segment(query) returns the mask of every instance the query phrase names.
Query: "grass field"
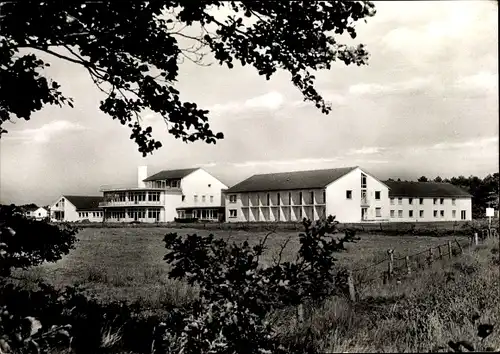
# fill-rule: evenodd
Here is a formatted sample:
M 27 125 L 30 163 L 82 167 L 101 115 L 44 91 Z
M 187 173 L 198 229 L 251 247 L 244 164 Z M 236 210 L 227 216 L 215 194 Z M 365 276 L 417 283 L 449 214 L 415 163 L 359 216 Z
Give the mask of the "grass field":
M 491 347 L 500 351 L 500 337 L 498 329 L 486 341 L 478 342 L 473 315 L 479 314 L 479 322 L 500 325 L 500 279 L 498 257 L 498 239 L 492 239 L 455 258 L 435 262 L 430 268 L 412 273 L 409 279 L 385 285 L 380 281 L 368 284 L 359 289 L 361 295 L 356 303 L 352 303 L 342 296 L 335 296 L 320 305 L 305 306 L 305 323 L 297 324 L 293 309 L 287 309 L 271 314 L 270 320 L 279 335 L 288 343 L 307 343 L 313 350 L 323 352 L 409 352 L 448 351 L 447 344 L 450 340 L 468 340 L 478 348 Z M 25 278 L 27 284 L 38 279 L 44 279 L 57 286 L 80 284 L 103 301 L 114 300 L 138 301 L 161 315 L 163 305 L 180 305 L 196 296 L 196 290 L 180 282 L 169 280 L 167 276 L 168 267 L 163 259 L 165 252 L 163 237 L 168 232 L 209 234 L 205 229 L 135 228 L 85 228 L 78 235 L 80 241 L 71 253 L 55 264 L 48 264 L 25 271 L 17 271 L 17 276 Z M 348 251 L 338 255 L 339 266 L 355 269 L 387 258 L 386 249 L 393 249 L 396 258 L 428 249 L 455 239 L 451 236 L 436 237 L 420 236 L 385 236 L 370 234 L 358 234 L 362 239 L 355 244 L 347 244 Z M 292 236 L 284 254 L 285 259 L 291 260 L 299 246 L 297 231 L 281 231 L 269 236 L 267 245 L 269 249 L 261 261 L 268 264 L 284 241 Z M 231 241 L 257 243 L 266 232 L 230 231 L 214 231 L 218 236 Z M 367 271 L 361 271 L 355 279 L 366 275 Z M 463 244 L 465 237 L 456 237 Z
M 168 267 L 163 257 L 167 251 L 164 246 L 163 238 L 166 233 L 177 232 L 182 235 L 195 233 L 206 235 L 212 232 L 217 236 L 237 243 L 248 240 L 252 245 L 265 236 L 266 232 L 226 231 L 212 231 L 188 229 L 150 228 L 85 228 L 79 232 L 76 249 L 57 263 L 44 265 L 25 271 L 17 271 L 17 275 L 31 280 L 44 279 L 56 286 L 74 285 L 79 284 L 105 301 L 114 299 L 132 301 L 137 300 L 146 305 L 156 309 L 164 304 L 180 304 L 196 295 L 193 288 L 167 278 Z M 387 249 L 394 248 L 395 255 L 419 252 L 433 246 L 447 242 L 454 237 L 396 236 L 384 236 L 369 234 L 358 234 L 362 239 L 355 244 L 347 244 L 348 251 L 338 255 L 339 265 L 356 268 L 387 258 Z M 298 232 L 292 231 L 280 231 L 268 237 L 268 249 L 261 262 L 269 264 L 277 253 L 281 244 L 289 237 L 291 238 L 283 255 L 284 260 L 293 260 L 299 247 Z

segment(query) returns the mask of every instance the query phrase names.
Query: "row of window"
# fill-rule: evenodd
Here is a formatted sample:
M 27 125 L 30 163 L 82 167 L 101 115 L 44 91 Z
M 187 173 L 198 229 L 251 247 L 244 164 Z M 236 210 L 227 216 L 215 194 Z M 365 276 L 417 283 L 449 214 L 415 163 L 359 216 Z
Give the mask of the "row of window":
M 206 202 L 206 196 L 204 195 L 201 196 L 201 201 L 204 202 Z M 212 194 L 210 197 L 209 195 L 210 201 L 210 203 L 213 203 L 214 201 L 214 197 Z M 198 202 L 198 195 L 194 195 L 194 202 Z M 182 196 L 182 201 L 186 200 L 185 199 L 185 196 Z
M 154 188 L 180 188 L 181 184 L 181 181 L 179 180 L 160 180 L 158 181 L 153 181 L 148 184 L 149 187 Z
M 443 210 L 434 210 L 433 213 L 433 217 L 435 218 L 440 217 L 444 217 L 445 215 L 445 211 Z M 464 220 L 466 219 L 466 211 L 462 209 L 461 214 L 461 219 Z M 414 216 L 414 211 L 409 209 L 408 213 L 408 217 L 413 218 Z M 395 210 L 390 210 L 390 216 L 391 218 L 395 218 Z M 398 218 L 402 218 L 403 216 L 403 210 L 398 210 Z M 424 217 L 424 210 L 420 210 L 419 213 L 419 217 L 422 218 Z M 452 210 L 452 218 L 456 218 L 456 210 Z
M 443 206 L 445 198 L 433 198 L 433 204 L 437 206 L 438 202 Z M 402 205 L 403 198 L 401 197 L 398 198 L 398 205 Z M 415 198 L 408 198 L 408 203 L 411 205 L 413 205 L 413 199 Z M 395 204 L 395 198 L 390 198 L 390 204 L 393 205 Z M 423 205 L 424 201 L 424 198 L 418 198 L 419 200 L 419 204 L 422 205 Z M 452 198 L 451 201 L 452 201 L 452 205 L 456 205 L 456 198 Z
M 127 201 L 160 201 L 160 192 L 139 192 L 129 193 L 121 192 L 117 192 L 112 194 L 105 194 L 105 198 L 110 201 L 123 202 Z
M 307 204 L 314 204 L 315 196 L 314 198 L 315 192 L 310 190 L 309 195 L 309 203 Z M 229 203 L 236 203 L 237 201 L 237 195 L 229 195 Z M 282 201 L 281 194 L 277 192 L 276 196 L 277 204 L 275 205 L 281 205 L 281 199 Z M 270 205 L 271 199 L 270 193 L 266 193 L 266 204 L 264 205 Z M 304 200 L 303 197 L 303 192 L 299 192 L 299 199 L 298 197 L 299 202 L 298 205 L 301 205 Z M 290 191 L 288 194 L 288 204 L 285 205 L 292 205 L 292 194 Z M 326 203 L 326 193 L 324 190 L 322 196 L 323 198 L 322 203 Z M 261 195 L 257 194 L 257 205 L 260 205 L 261 199 L 260 201 L 260 196 Z
M 124 211 L 112 211 L 107 214 L 110 218 L 117 219 L 123 219 L 127 218 L 136 219 L 145 219 L 147 214 L 147 218 L 152 219 L 156 219 L 158 220 L 160 216 L 160 210 L 158 209 L 151 209 L 146 212 L 145 210 L 131 210 L 126 212 Z
M 346 190 L 346 199 L 347 199 L 351 200 L 353 197 L 353 191 L 351 190 Z M 381 198 L 381 191 L 375 191 L 375 200 L 380 200 Z M 362 194 L 362 198 L 366 198 L 366 190 L 362 190 L 361 192 Z
M 237 216 L 237 209 L 229 209 L 229 218 L 236 218 Z M 303 210 L 300 208 L 299 207 L 297 217 L 299 220 L 303 218 Z M 279 220 L 281 219 L 281 210 L 279 209 L 276 210 L 277 216 L 276 214 L 276 219 Z M 381 208 L 376 208 L 379 209 Z M 380 209 L 379 212 L 380 214 Z
M 79 219 L 80 218 L 88 218 L 89 216 L 95 218 L 99 218 L 103 216 L 103 212 L 99 211 L 97 212 L 78 212 Z

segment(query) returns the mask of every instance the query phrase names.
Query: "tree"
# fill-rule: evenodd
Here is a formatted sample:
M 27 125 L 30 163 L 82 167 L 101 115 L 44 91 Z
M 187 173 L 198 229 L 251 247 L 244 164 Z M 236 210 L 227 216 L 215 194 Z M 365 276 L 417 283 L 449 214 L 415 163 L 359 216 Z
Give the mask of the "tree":
M 434 182 L 441 183 L 443 182 L 443 179 L 439 176 L 438 176 L 434 178 Z
M 423 176 L 422 176 L 416 181 L 421 182 L 428 182 L 428 181 L 427 177 Z
M 198 64 L 207 64 L 202 60 L 207 52 L 212 53 L 218 63 L 232 69 L 235 61 L 252 66 L 268 80 L 279 69 L 290 72 L 292 82 L 302 93 L 305 101 L 310 101 L 326 115 L 331 109 L 314 87 L 315 80 L 314 71 L 331 68 L 333 62 L 339 60 L 346 64 L 365 65 L 369 56 L 363 45 L 349 46 L 338 42 L 334 35 L 348 34 L 356 39 L 355 22 L 375 15 L 374 5 L 367 1 L 343 2 L 315 2 L 219 1 L 211 0 L 191 3 L 176 1 L 98 2 L 74 3 L 63 1 L 31 3 L 27 7 L 21 2 L 0 2 L 0 133 L 6 131 L 1 124 L 13 118 L 29 120 L 34 112 L 49 104 L 73 106 L 73 100 L 64 95 L 59 84 L 45 75 L 45 68 L 51 64 L 39 58 L 39 53 L 44 53 L 84 67 L 95 84 L 107 97 L 100 103 L 100 109 L 132 130 L 132 136 L 144 157 L 162 145 L 151 137 L 152 129 L 141 125 L 140 115 L 148 109 L 162 116 L 170 133 L 186 142 L 201 140 L 212 144 L 223 137 L 223 133 L 213 133 L 208 122 L 207 111 L 190 102 L 181 101 L 179 91 L 174 88 L 181 60 L 190 60 Z M 232 11 L 232 15 L 222 21 L 212 14 L 211 10 L 223 6 Z M 186 32 L 194 26 L 199 29 L 198 35 Z M 183 40 L 191 42 L 191 47 L 182 47 Z

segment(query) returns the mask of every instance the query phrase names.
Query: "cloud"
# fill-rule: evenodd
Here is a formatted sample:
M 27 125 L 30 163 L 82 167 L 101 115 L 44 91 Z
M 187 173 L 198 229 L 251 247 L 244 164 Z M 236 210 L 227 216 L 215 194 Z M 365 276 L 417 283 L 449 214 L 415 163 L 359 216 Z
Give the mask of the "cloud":
M 346 104 L 347 100 L 346 96 L 343 95 L 336 92 L 336 91 L 327 90 L 322 92 L 320 90 L 319 94 L 323 97 L 323 99 L 328 102 L 335 106 L 342 105 Z M 295 108 L 300 107 L 307 107 L 316 105 L 310 101 L 298 100 L 290 103 L 291 106 Z
M 88 129 L 79 124 L 71 122 L 66 120 L 57 120 L 49 123 L 45 124 L 38 128 L 34 129 L 28 129 L 12 132 L 12 135 L 7 135 L 6 138 L 14 140 L 19 140 L 24 141 L 28 143 L 44 143 L 48 142 L 69 132 L 82 131 Z
M 274 111 L 280 108 L 284 104 L 285 100 L 284 96 L 280 92 L 272 91 L 265 94 L 248 99 L 244 101 L 234 101 L 228 102 L 224 104 L 215 104 L 206 108 L 211 112 L 221 113 L 226 112 L 237 112 L 249 110 L 267 110 Z
M 233 166 L 238 167 L 247 167 L 266 166 L 287 165 L 310 164 L 327 163 L 331 162 L 335 162 L 339 160 L 336 156 L 332 158 L 308 158 L 288 160 L 277 160 L 247 161 L 239 163 L 232 163 Z
M 425 77 L 416 77 L 409 80 L 391 83 L 384 84 L 372 83 L 360 83 L 349 86 L 348 92 L 353 95 L 371 95 L 388 93 L 417 90 L 430 86 L 433 80 L 430 76 Z
M 467 89 L 490 90 L 498 90 L 498 73 L 494 74 L 495 73 L 485 71 L 481 71 L 476 74 L 462 77 L 458 78 L 455 82 L 455 86 L 462 89 Z
M 380 153 L 386 150 L 386 148 L 376 147 L 362 147 L 364 148 L 350 150 L 347 154 L 350 155 L 368 155 Z
M 486 137 L 482 138 L 479 138 L 461 142 L 444 142 L 435 144 L 430 147 L 431 149 L 436 150 L 454 149 L 473 148 L 479 149 L 487 147 L 494 144 L 498 144 L 500 138 L 496 137 Z

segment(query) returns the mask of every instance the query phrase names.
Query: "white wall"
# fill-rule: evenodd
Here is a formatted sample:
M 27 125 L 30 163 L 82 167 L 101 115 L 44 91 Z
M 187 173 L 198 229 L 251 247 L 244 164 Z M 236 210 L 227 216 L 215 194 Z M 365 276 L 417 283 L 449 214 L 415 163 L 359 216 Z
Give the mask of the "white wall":
M 336 220 L 343 223 L 348 223 L 361 222 L 361 175 L 363 171 L 357 167 L 356 169 L 333 182 L 326 188 L 326 197 L 327 201 L 326 208 L 326 215 L 336 216 Z M 367 221 L 383 221 L 389 219 L 389 210 L 388 187 L 370 175 L 364 172 L 367 177 L 367 198 L 368 202 Z M 352 190 L 352 199 L 346 199 L 346 190 Z M 375 191 L 381 191 L 380 200 L 375 200 Z M 381 217 L 376 217 L 376 208 L 381 208 Z
M 441 198 L 437 198 L 437 204 L 434 204 L 434 198 L 423 198 L 423 204 L 420 204 L 419 198 L 413 198 L 412 204 L 408 203 L 410 202 L 408 197 L 401 197 L 401 204 L 400 204 L 397 196 L 392 202 L 395 204 L 390 204 L 390 210 L 394 210 L 394 216 L 389 219 L 395 222 L 422 222 L 445 221 L 462 221 L 461 216 L 461 212 L 462 210 L 466 211 L 466 220 L 468 221 L 472 220 L 472 205 L 471 198 L 455 198 L 455 206 L 453 203 L 452 198 L 443 198 L 443 204 L 439 204 Z M 413 212 L 413 217 L 408 216 L 411 209 Z M 403 217 L 399 217 L 399 211 L 402 210 Z M 434 210 L 437 210 L 437 217 L 434 217 Z M 442 209 L 444 212 L 444 218 L 440 215 Z M 456 211 L 455 218 L 453 216 L 452 210 Z M 423 217 L 420 216 L 420 210 L 424 213 Z
M 182 205 L 181 199 L 182 197 L 180 193 L 179 194 L 175 194 L 167 193 L 168 194 L 164 194 L 164 212 L 160 214 L 160 221 L 163 222 L 168 222 L 173 221 L 175 220 L 173 219 L 177 217 L 177 208 L 182 206 L 180 205 Z M 161 219 L 161 218 L 163 214 L 164 219 Z
M 41 207 L 39 208 L 33 212 L 32 211 L 32 216 L 36 218 L 37 219 L 42 219 L 47 217 L 48 213 L 48 211 L 44 208 Z
M 209 207 L 218 207 L 222 206 L 222 195 L 221 190 L 229 188 L 212 175 L 202 169 L 198 169 L 181 180 L 181 186 L 182 192 L 186 199 L 178 207 L 200 207 L 204 206 Z M 194 201 L 194 196 L 197 195 L 197 202 Z M 213 196 L 213 201 L 211 201 L 210 196 Z M 205 196 L 205 200 L 203 203 L 203 196 Z
M 77 212 L 78 218 L 79 221 L 84 220 L 88 220 L 91 222 L 102 222 L 103 220 L 103 211 L 101 210 L 97 210 L 93 211 L 79 211 Z M 96 213 L 95 215 L 94 217 L 94 213 Z
M 57 200 L 57 201 L 52 204 L 50 208 L 51 210 L 51 218 L 52 218 L 55 211 L 64 211 L 64 221 L 78 221 L 79 219 L 75 206 L 62 196 Z M 62 201 L 64 198 L 64 206 L 62 206 Z

